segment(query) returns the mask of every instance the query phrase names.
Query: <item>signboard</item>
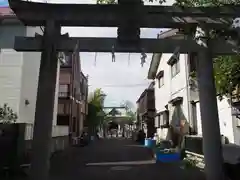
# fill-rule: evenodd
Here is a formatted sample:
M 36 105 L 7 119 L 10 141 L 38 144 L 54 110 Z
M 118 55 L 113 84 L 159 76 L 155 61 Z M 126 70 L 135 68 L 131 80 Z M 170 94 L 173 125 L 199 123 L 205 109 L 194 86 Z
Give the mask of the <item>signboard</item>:
M 0 0 L 0 7 L 9 7 L 9 5 L 8 0 Z

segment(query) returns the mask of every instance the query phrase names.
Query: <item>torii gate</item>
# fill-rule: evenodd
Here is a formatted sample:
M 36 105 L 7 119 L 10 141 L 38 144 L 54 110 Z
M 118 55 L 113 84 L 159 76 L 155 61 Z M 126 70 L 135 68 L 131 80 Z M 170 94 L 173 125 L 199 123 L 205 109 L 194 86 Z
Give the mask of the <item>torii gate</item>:
M 184 53 L 196 52 L 198 55 L 198 73 L 199 89 L 203 136 L 203 146 L 206 168 L 206 175 L 208 180 L 223 180 L 222 156 L 220 134 L 216 96 L 216 91 L 214 82 L 213 71 L 212 56 L 219 54 L 232 54 L 235 46 L 228 43 L 223 39 L 213 40 L 201 38 L 204 43 L 200 45 L 193 39 L 180 40 L 166 39 L 140 39 L 140 27 L 157 28 L 195 28 L 200 25 L 207 35 L 209 29 L 227 29 L 233 18 L 240 17 L 240 7 L 231 5 L 219 7 L 197 7 L 157 6 L 143 6 L 140 0 L 119 0 L 118 4 L 110 5 L 57 4 L 49 4 L 23 1 L 19 0 L 9 0 L 9 5 L 17 16 L 25 25 L 32 26 L 45 26 L 44 37 L 16 37 L 15 42 L 15 49 L 18 51 L 42 51 L 39 79 L 36 108 L 33 144 L 33 157 L 31 167 L 31 176 L 32 180 L 47 180 L 48 176 L 49 162 L 49 146 L 51 138 L 51 134 L 57 66 L 57 52 L 73 51 L 75 45 L 79 42 L 79 51 L 90 52 L 111 52 L 113 45 L 115 52 L 133 52 L 158 53 L 173 53 L 176 47 L 180 47 L 179 52 Z M 118 27 L 118 38 L 68 38 L 60 34 L 61 26 L 86 26 L 109 27 Z

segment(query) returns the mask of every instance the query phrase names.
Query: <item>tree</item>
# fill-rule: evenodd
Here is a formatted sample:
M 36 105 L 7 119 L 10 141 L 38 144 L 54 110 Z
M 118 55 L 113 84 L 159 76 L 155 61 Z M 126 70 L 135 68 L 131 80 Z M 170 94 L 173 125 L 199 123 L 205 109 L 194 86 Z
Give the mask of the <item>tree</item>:
M 224 97 L 222 96 L 228 97 L 232 96 L 233 93 L 239 101 L 239 96 L 240 74 L 240 57 L 237 53 L 236 55 L 226 56 L 219 56 L 217 57 L 213 60 L 214 64 L 215 81 L 217 93 L 219 96 L 220 100 Z M 187 6 L 218 6 L 226 4 L 231 4 L 236 5 L 240 3 L 240 1 L 238 0 L 177 0 L 176 5 Z M 213 30 L 210 32 L 212 37 L 220 37 L 224 36 L 225 38 L 229 36 L 229 32 L 223 31 L 220 32 Z
M 133 103 L 131 101 L 127 100 L 125 102 L 124 100 L 121 104 L 121 106 L 125 107 L 126 111 L 130 110 L 134 110 L 134 108 L 135 108 Z
M 225 97 L 229 97 L 233 95 L 235 99 L 240 100 L 240 66 L 240 57 L 237 53 L 236 55 L 226 56 L 219 56 L 214 59 L 215 84 L 216 84 L 217 95 L 219 96 L 220 100 L 225 96 Z M 235 5 L 240 4 L 240 0 L 176 0 L 176 3 L 173 5 L 180 6 L 186 6 L 190 7 L 199 6 L 218 6 L 226 4 L 230 4 Z M 232 35 L 232 32 L 228 32 L 224 31 L 219 32 L 214 30 L 211 30 L 211 36 L 216 37 L 220 37 L 224 36 L 224 38 L 225 38 Z M 103 0 L 105 4 L 117 3 L 115 2 L 117 1 L 109 0 Z M 163 0 L 160 0 L 159 2 L 160 4 L 167 1 Z M 150 2 L 154 2 L 156 0 L 145 0 Z M 99 3 L 103 2 L 101 0 L 97 0 L 98 4 Z
M 0 107 L 0 123 L 9 124 L 11 123 L 15 123 L 17 119 L 18 118 L 16 113 L 5 103 L 4 105 Z
M 97 127 L 102 123 L 104 116 L 103 108 L 104 104 L 104 101 L 106 96 L 103 91 L 99 88 L 94 91 L 94 92 L 90 94 L 88 101 L 88 109 L 87 122 L 88 126 L 90 129 L 91 133 L 94 133 Z
M 124 106 L 126 111 L 126 114 L 129 118 L 129 124 L 133 124 L 136 119 L 136 113 L 134 105 L 131 101 L 125 100 L 127 101 L 125 101 L 120 105 L 123 106 Z
M 98 88 L 94 90 L 94 92 L 89 95 L 88 103 L 89 103 L 95 106 L 100 110 L 102 109 L 104 105 L 104 101 L 106 96 L 103 91 L 99 88 Z

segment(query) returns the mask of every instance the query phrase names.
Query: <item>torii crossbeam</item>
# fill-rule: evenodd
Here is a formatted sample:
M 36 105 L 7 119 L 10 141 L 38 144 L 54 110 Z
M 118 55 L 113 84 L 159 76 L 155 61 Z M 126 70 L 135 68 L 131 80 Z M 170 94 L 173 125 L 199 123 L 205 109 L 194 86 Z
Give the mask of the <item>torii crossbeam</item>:
M 240 6 L 204 7 L 191 8 L 172 6 L 143 6 L 140 0 L 119 0 L 119 4 L 115 5 L 94 5 L 60 4 L 49 4 L 23 1 L 19 0 L 9 0 L 9 5 L 17 16 L 25 25 L 32 26 L 45 26 L 44 37 L 29 38 L 17 37 L 15 44 L 15 49 L 23 51 L 42 51 L 35 118 L 33 146 L 33 157 L 31 165 L 31 173 L 32 180 L 48 180 L 49 156 L 49 146 L 51 139 L 51 134 L 57 66 L 57 51 L 72 51 L 78 41 L 79 43 L 79 50 L 90 52 L 95 51 L 105 52 L 107 51 L 111 52 L 113 45 L 116 45 L 116 50 L 120 52 L 139 52 L 139 48 L 150 52 L 173 53 L 178 46 L 180 53 L 197 52 L 198 56 L 198 73 L 200 104 L 203 135 L 204 159 L 205 158 L 207 180 L 223 180 L 224 176 L 223 173 L 221 144 L 216 95 L 213 72 L 212 56 L 219 54 L 232 54 L 235 47 L 227 42 L 222 40 L 207 40 L 202 37 L 203 45 L 199 45 L 191 39 L 173 40 L 140 39 L 139 35 L 140 29 L 144 27 L 151 28 L 195 28 L 199 26 L 205 31 L 205 37 L 209 38 L 207 33 L 209 28 L 216 29 L 228 29 L 231 23 L 233 18 L 240 16 Z M 118 27 L 118 39 L 107 38 L 103 39 L 95 38 L 63 38 L 60 33 L 60 26 L 79 26 L 112 27 Z

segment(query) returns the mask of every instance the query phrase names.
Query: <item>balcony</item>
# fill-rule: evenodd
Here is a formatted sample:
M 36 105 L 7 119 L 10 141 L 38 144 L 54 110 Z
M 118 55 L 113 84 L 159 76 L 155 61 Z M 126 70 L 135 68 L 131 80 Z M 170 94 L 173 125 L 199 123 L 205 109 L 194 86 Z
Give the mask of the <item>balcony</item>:
M 149 112 L 155 111 L 155 103 L 154 90 L 152 89 L 146 89 L 141 95 L 138 101 L 136 102 L 138 102 L 139 110 L 139 114 L 145 114 Z
M 63 98 L 69 98 L 70 96 L 70 84 L 60 84 L 59 86 L 59 90 L 58 97 Z
M 69 98 L 70 96 L 70 92 L 59 92 L 58 95 L 59 98 Z

